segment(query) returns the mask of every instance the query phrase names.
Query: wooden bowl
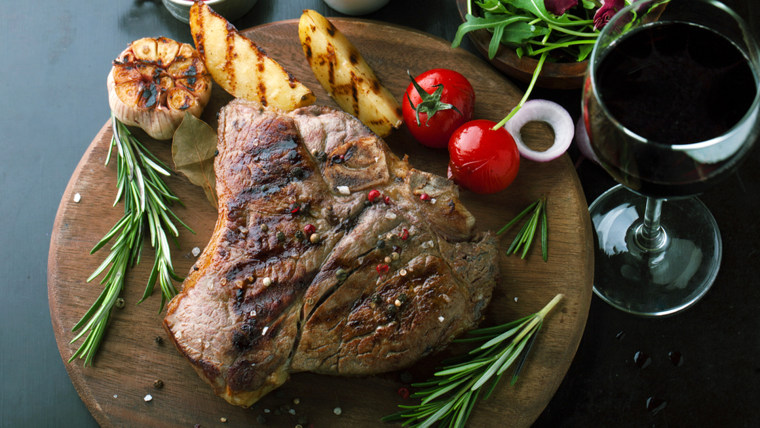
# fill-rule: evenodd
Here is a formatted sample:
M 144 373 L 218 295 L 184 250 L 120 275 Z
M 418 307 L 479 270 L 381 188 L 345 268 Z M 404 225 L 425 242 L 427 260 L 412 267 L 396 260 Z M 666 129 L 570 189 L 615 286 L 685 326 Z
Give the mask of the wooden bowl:
M 467 34 L 479 53 L 496 68 L 505 74 L 513 78 L 526 83 L 530 81 L 538 61 L 528 57 L 518 57 L 513 49 L 502 45 L 492 60 L 488 58 L 488 48 L 492 34 L 486 30 L 476 30 Z M 556 89 L 576 89 L 582 86 L 588 61 L 578 62 L 550 62 L 546 61 L 537 80 L 536 85 L 543 88 Z M 462 21 L 466 20 L 468 0 L 456 0 L 457 5 Z

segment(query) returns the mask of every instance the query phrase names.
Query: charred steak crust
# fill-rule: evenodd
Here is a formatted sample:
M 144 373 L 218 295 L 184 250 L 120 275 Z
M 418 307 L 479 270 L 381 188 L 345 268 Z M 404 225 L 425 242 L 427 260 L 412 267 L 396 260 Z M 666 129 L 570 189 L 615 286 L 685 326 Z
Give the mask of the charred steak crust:
M 364 375 L 404 368 L 428 353 L 440 349 L 480 319 L 498 274 L 496 243 L 493 233 L 474 234 L 474 217 L 459 203 L 457 189 L 448 180 L 414 169 L 393 154 L 383 141 L 352 116 L 327 107 L 312 106 L 285 113 L 236 99 L 220 111 L 218 155 L 215 162 L 219 211 L 212 237 L 185 280 L 182 291 L 169 304 L 164 325 L 177 348 L 215 392 L 234 405 L 248 406 L 286 381 L 290 373 L 301 371 L 346 375 Z M 374 189 L 380 196 L 368 198 Z

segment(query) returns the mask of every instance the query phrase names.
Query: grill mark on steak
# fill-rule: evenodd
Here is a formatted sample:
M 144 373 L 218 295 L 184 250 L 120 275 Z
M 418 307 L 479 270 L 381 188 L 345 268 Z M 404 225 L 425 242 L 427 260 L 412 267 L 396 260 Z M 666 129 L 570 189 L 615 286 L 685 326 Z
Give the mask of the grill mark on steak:
M 414 169 L 391 153 L 383 142 L 352 116 L 326 107 L 310 106 L 286 114 L 237 99 L 220 111 L 218 155 L 215 160 L 220 212 L 211 239 L 183 284 L 183 291 L 169 303 L 164 325 L 178 349 L 216 393 L 235 405 L 248 406 L 285 381 L 291 372 L 308 370 L 320 373 L 365 375 L 405 367 L 427 354 L 445 346 L 453 337 L 476 324 L 489 300 L 497 271 L 495 238 L 490 233 L 474 235 L 474 219 L 459 202 L 456 188 L 448 180 Z M 389 200 L 369 203 L 367 193 L 373 187 Z M 422 202 L 418 196 L 424 191 L 439 202 Z M 349 194 L 339 191 L 340 186 L 348 186 Z M 309 239 L 313 229 L 319 239 Z

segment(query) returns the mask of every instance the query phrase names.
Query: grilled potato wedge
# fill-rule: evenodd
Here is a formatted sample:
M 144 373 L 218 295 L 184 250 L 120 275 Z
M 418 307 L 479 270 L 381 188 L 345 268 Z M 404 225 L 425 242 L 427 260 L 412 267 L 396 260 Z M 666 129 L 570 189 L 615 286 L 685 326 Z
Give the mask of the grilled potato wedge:
M 266 55 L 264 51 L 252 41 L 239 33 L 233 25 L 203 2 L 195 2 L 191 7 L 189 15 L 190 30 L 196 47 L 202 58 L 213 80 L 229 93 L 236 97 L 259 102 L 265 106 L 274 106 L 286 111 L 314 103 L 316 98 L 311 90 L 299 82 L 278 63 Z
M 313 10 L 305 10 L 300 18 L 298 30 L 304 53 L 317 79 L 328 93 L 343 110 L 357 117 L 375 133 L 382 137 L 389 135 L 392 129 L 400 127 L 402 120 L 402 114 L 400 104 L 388 90 L 381 85 L 374 72 L 351 42 L 323 16 Z

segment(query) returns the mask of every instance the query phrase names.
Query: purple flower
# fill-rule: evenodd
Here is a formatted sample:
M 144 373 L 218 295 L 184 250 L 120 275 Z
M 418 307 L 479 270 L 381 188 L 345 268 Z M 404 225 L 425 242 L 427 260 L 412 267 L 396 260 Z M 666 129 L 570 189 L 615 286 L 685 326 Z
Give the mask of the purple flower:
M 578 4 L 578 0 L 544 0 L 544 4 L 547 10 L 553 14 L 559 16 L 563 15 L 566 11 Z
M 604 0 L 604 3 L 596 12 L 593 19 L 594 23 L 594 27 L 597 31 L 604 27 L 611 18 L 621 9 L 625 6 L 625 0 Z

